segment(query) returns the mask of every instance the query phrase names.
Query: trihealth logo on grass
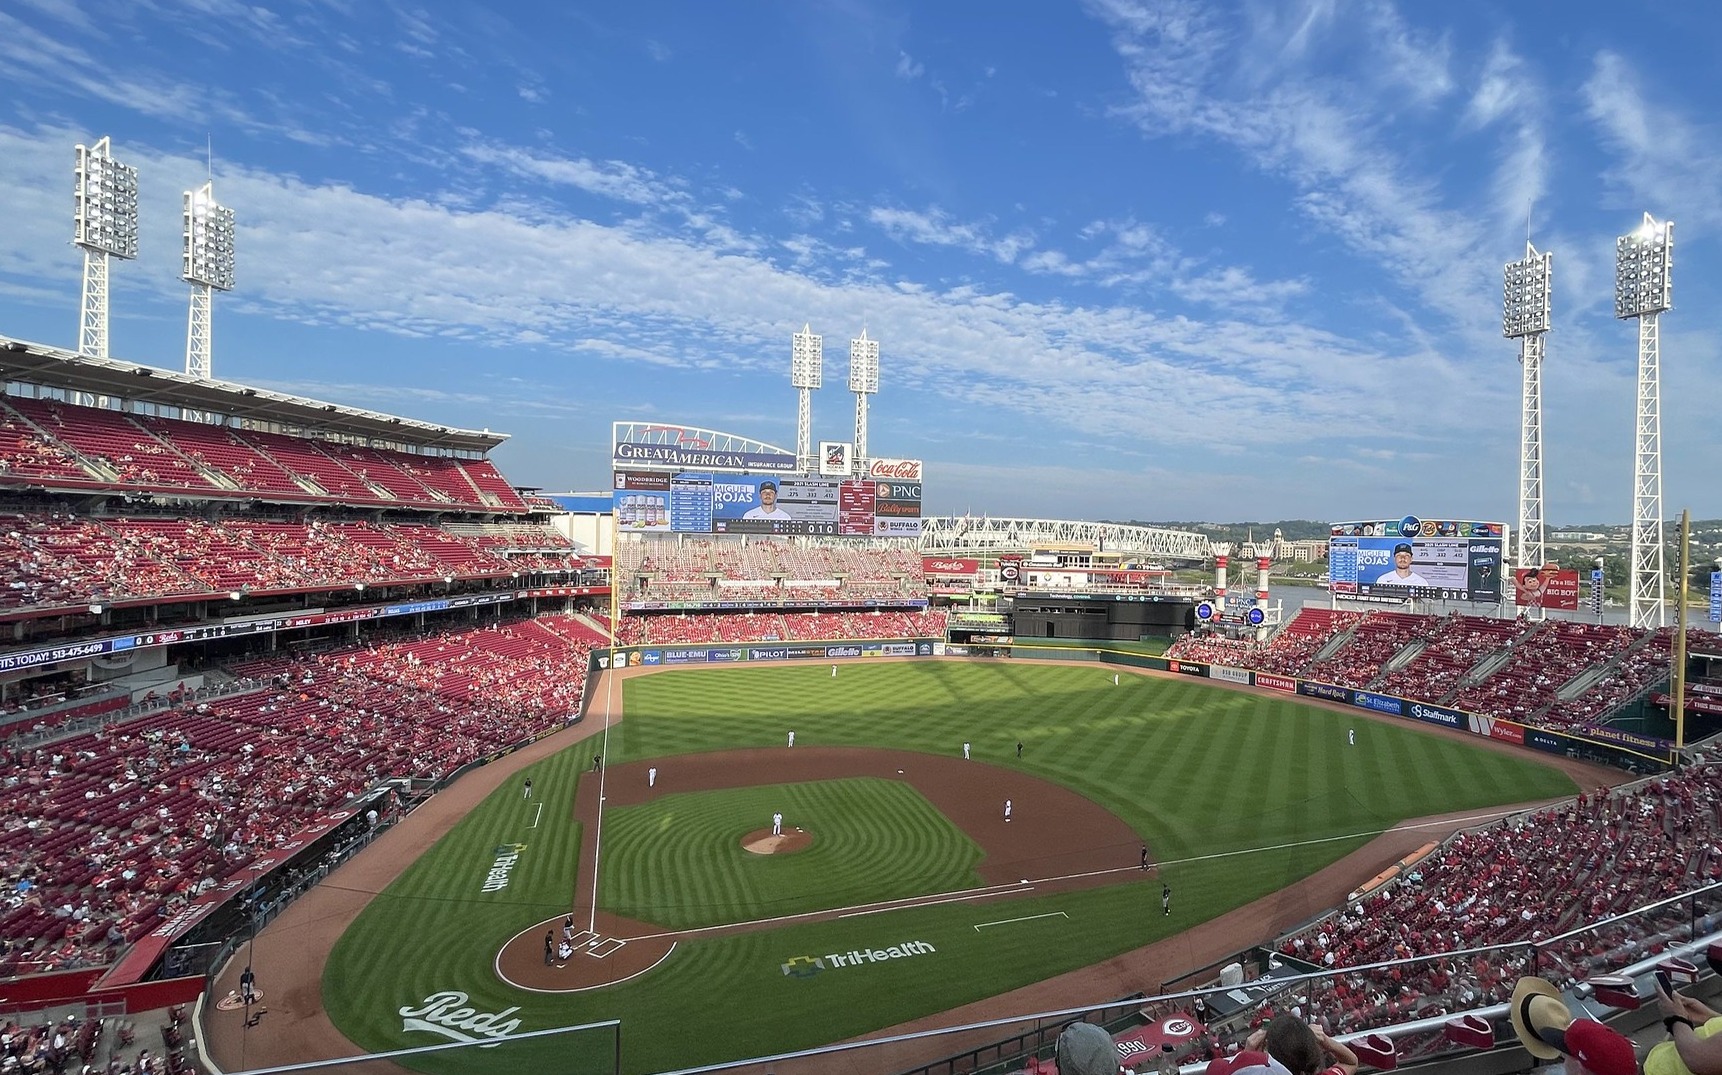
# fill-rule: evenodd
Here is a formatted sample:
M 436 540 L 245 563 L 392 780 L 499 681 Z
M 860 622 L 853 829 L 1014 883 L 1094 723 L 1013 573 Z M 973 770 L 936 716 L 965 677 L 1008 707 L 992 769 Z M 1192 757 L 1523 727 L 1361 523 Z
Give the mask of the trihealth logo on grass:
M 827 969 L 851 968 L 866 963 L 886 962 L 892 960 L 936 953 L 936 948 L 927 941 L 909 941 L 882 949 L 851 950 L 847 952 L 827 954 L 822 957 L 814 956 L 803 956 L 793 957 L 780 966 L 785 977 L 811 978 Z
M 496 847 L 494 851 L 495 859 L 486 876 L 482 891 L 486 893 L 500 891 L 508 886 L 510 873 L 518 861 L 520 855 L 526 848 L 527 844 L 504 844 Z
M 493 1048 L 519 1028 L 520 1019 L 509 1017 L 520 1008 L 515 1006 L 496 1013 L 481 1013 L 468 1006 L 468 993 L 450 990 L 435 993 L 425 998 L 419 1006 L 405 1006 L 398 1010 L 403 1019 L 403 1032 L 426 1031 L 460 1042 L 481 1042 L 486 1038 L 495 1039 L 479 1047 Z

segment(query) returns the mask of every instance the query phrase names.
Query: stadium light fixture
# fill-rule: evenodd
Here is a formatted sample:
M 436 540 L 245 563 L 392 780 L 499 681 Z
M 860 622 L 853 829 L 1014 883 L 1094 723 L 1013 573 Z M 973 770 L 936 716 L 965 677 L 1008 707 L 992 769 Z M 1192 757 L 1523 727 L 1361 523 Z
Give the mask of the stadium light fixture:
M 1527 240 L 1525 258 L 1506 264 L 1504 269 L 1502 330 L 1505 337 L 1519 340 L 1522 374 L 1520 462 L 1519 471 L 1519 512 L 1515 561 L 1520 568 L 1541 567 L 1544 560 L 1544 501 L 1541 370 L 1546 336 L 1551 324 L 1552 253 L 1540 252 Z
M 183 196 L 183 280 L 192 285 L 187 339 L 186 374 L 206 381 L 212 377 L 211 321 L 213 292 L 233 290 L 234 285 L 235 224 L 233 211 L 214 200 L 212 180 L 196 191 L 186 191 Z
M 1633 627 L 1652 629 L 1663 627 L 1666 616 L 1665 558 L 1661 514 L 1660 388 L 1659 317 L 1672 307 L 1671 276 L 1674 232 L 1672 221 L 1659 222 L 1646 212 L 1638 229 L 1617 239 L 1615 315 L 1619 320 L 1637 319 L 1639 333 L 1632 527 L 1631 538 L 1629 621 Z
M 74 242 L 84 252 L 84 264 L 78 352 L 82 356 L 106 358 L 109 352 L 109 258 L 135 259 L 138 252 L 138 189 L 137 170 L 111 157 L 111 139 L 105 136 L 93 146 L 75 145 Z
M 811 437 L 811 391 L 822 387 L 823 352 L 822 347 L 822 336 L 811 332 L 810 324 L 804 324 L 804 329 L 792 337 L 791 381 L 798 394 L 797 457 L 799 470 L 803 473 L 811 471 L 813 464 Z
M 1646 212 L 1642 225 L 1633 232 L 1617 239 L 1617 264 L 1615 296 L 1617 319 L 1628 319 L 1662 312 L 1671 308 L 1671 272 L 1674 235 L 1672 221 L 1658 222 Z
M 868 426 L 868 395 L 877 394 L 879 387 L 879 345 L 877 340 L 870 339 L 865 328 L 859 338 L 851 340 L 850 349 L 849 390 L 856 395 L 855 414 L 855 450 L 857 464 L 863 467 L 868 456 L 867 436 Z

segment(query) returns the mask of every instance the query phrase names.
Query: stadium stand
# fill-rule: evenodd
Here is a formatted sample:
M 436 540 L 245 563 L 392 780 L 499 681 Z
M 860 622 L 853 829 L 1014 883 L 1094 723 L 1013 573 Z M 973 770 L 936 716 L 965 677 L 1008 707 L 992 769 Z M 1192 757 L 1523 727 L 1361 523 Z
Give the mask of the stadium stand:
M 47 610 L 107 601 L 300 591 L 444 580 L 500 579 L 526 572 L 575 572 L 583 565 L 566 538 L 545 536 L 541 527 L 528 555 L 508 556 L 533 529 L 504 523 L 493 532 L 484 524 L 465 524 L 460 531 L 427 523 L 381 523 L 320 519 L 272 522 L 230 518 L 117 516 L 87 517 L 65 512 L 0 514 L 0 608 Z
M 1617 625 L 1599 625 L 1567 620 L 1531 621 L 1481 618 L 1454 614 L 1442 618 L 1394 612 L 1348 613 L 1305 607 L 1280 633 L 1266 643 L 1195 634 L 1180 639 L 1166 652 L 1170 658 L 1212 662 L 1384 693 L 1541 728 L 1568 729 L 1602 719 L 1621 704 L 1647 690 L 1669 674 L 1671 631 L 1647 632 Z
M 488 460 L 425 454 L 121 411 L 51 399 L 0 394 L 0 479 L 39 479 L 61 486 L 195 495 L 211 498 L 262 498 L 272 501 L 524 513 L 529 507 Z
M 175 701 L 163 708 L 140 706 L 112 723 L 29 748 L 0 745 L 6 795 L 0 806 L 0 875 L 9 881 L 0 923 L 0 976 L 104 964 L 193 896 L 242 870 L 261 853 L 287 842 L 308 819 L 392 778 L 445 779 L 463 765 L 556 726 L 578 711 L 589 650 L 603 639 L 575 616 L 556 615 L 289 656 L 271 656 L 234 662 L 235 690 Z

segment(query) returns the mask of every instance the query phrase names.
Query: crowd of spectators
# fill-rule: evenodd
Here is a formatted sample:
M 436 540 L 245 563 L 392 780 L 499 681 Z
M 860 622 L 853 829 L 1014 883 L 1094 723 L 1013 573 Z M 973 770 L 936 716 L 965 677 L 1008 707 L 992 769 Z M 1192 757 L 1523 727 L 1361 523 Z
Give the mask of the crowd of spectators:
M 620 621 L 617 640 L 624 645 L 643 645 L 793 641 L 818 641 L 926 637 L 943 638 L 947 615 L 941 610 L 916 611 L 874 610 L 809 613 L 626 613 Z
M 589 650 L 600 635 L 574 616 L 555 616 L 316 653 L 260 658 L 232 666 L 244 689 L 229 695 L 156 709 L 28 749 L 0 748 L 0 976 L 103 964 L 195 897 L 289 840 L 309 821 L 394 778 L 445 779 L 465 764 L 556 727 L 578 710 Z
M 1351 967 L 1522 941 L 1538 942 L 1619 913 L 1722 880 L 1722 794 L 1715 765 L 1702 764 L 1631 787 L 1579 795 L 1575 800 L 1487 828 L 1458 834 L 1398 878 L 1279 942 L 1280 954 L 1317 967 Z M 1344 974 L 1309 984 L 1306 1009 L 1326 1013 L 1337 1033 L 1464 1010 L 1504 1000 L 1515 979 L 1528 970 L 1523 961 L 1475 958 Z M 1653 923 L 1623 922 L 1600 935 L 1565 940 L 1544 950 L 1541 971 L 1568 987 L 1662 949 Z
M 458 533 L 430 524 L 384 523 L 313 518 L 285 521 L 127 516 L 89 517 L 67 512 L 0 514 L 0 608 L 43 609 L 138 598 L 341 588 L 460 579 L 511 578 L 526 573 L 573 572 L 584 566 L 568 543 L 546 543 L 517 558 L 516 528 L 492 538 L 483 525 L 471 524 Z
M 40 479 L 145 491 L 193 491 L 208 496 L 239 495 L 418 507 L 456 507 L 487 511 L 524 512 L 527 505 L 489 460 L 420 454 L 388 448 L 366 447 L 309 437 L 298 437 L 37 398 L 0 395 L 0 478 Z
M 911 547 L 870 548 L 800 539 L 740 541 L 701 538 L 671 540 L 642 540 L 621 542 L 615 556 L 615 572 L 621 603 L 746 601 L 756 603 L 811 605 L 860 600 L 925 600 L 926 584 L 918 551 Z
M 1388 694 L 1537 727 L 1564 729 L 1595 721 L 1669 673 L 1671 631 L 1651 633 L 1627 627 L 1560 620 L 1493 619 L 1453 614 L 1441 617 L 1392 612 L 1353 613 L 1306 607 L 1283 630 L 1266 642 L 1204 634 L 1185 635 L 1166 651 L 1169 658 L 1217 663 Z

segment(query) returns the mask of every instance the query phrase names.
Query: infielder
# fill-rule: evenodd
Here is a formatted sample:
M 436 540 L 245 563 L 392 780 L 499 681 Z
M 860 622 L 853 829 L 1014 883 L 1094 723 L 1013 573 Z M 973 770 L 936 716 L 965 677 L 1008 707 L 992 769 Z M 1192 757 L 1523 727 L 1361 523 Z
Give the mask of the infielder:
M 787 744 L 791 749 L 795 743 L 795 734 L 794 730 L 789 730 L 787 736 Z
M 650 767 L 648 771 L 648 787 L 651 788 L 655 786 L 655 780 L 658 769 L 655 767 Z
M 963 744 L 962 749 L 965 760 L 970 760 L 971 748 L 970 742 L 965 741 Z
M 1004 821 L 1008 823 L 1011 819 L 1012 809 L 1012 801 L 1007 798 L 1004 803 L 1003 811 L 1004 817 Z

